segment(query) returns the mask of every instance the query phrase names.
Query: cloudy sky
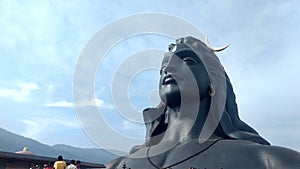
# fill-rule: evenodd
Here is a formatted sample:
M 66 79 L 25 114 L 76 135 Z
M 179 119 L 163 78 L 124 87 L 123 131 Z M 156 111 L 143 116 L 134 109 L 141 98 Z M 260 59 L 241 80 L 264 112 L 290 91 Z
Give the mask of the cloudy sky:
M 218 54 L 233 84 L 237 98 L 241 118 L 254 128 L 265 138 L 273 144 L 288 147 L 300 151 L 300 106 L 298 96 L 300 92 L 299 68 L 300 62 L 299 54 L 300 22 L 299 2 L 295 0 L 285 1 L 247 1 L 229 0 L 220 2 L 203 0 L 175 1 L 68 1 L 5 1 L 0 1 L 0 98 L 0 108 L 1 114 L 0 127 L 18 134 L 35 139 L 43 143 L 51 145 L 58 144 L 66 144 L 82 147 L 97 147 L 97 140 L 88 136 L 74 108 L 72 91 L 74 74 L 81 52 L 92 37 L 101 29 L 119 19 L 136 14 L 153 12 L 166 14 L 178 17 L 192 24 L 202 32 L 210 37 L 210 43 L 217 47 L 229 43 L 231 47 Z M 116 71 L 128 56 L 148 48 L 166 50 L 169 43 L 174 42 L 172 38 L 159 35 L 143 34 L 125 39 L 110 49 L 102 62 L 98 67 L 95 79 L 95 97 L 91 102 L 95 103 L 107 126 L 124 138 L 136 138 L 140 140 L 129 144 L 141 143 L 144 136 L 144 128 L 142 123 L 133 123 L 117 111 L 112 98 L 112 84 Z M 152 105 L 149 99 L 152 92 L 158 88 L 158 70 L 152 69 L 136 75 L 132 80 L 125 95 L 129 97 L 132 105 L 139 112 Z M 100 127 L 95 132 L 110 135 L 110 131 Z M 120 144 L 120 140 L 116 140 L 113 136 L 107 140 L 113 145 Z M 120 149 L 129 151 L 128 145 L 124 144 Z M 110 39 L 103 39 L 101 46 Z M 137 113 L 133 116 L 141 117 L 141 113 Z M 116 33 L 123 33 L 120 27 Z M 134 64 L 140 64 L 137 60 Z M 123 94 L 121 89 L 119 95 Z

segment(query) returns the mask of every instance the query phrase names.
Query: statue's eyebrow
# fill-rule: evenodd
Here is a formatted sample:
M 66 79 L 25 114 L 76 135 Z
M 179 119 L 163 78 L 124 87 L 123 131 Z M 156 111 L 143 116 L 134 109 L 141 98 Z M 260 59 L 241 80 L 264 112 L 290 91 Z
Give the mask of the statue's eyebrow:
M 186 50 L 188 51 L 182 51 L 175 54 L 179 57 L 179 58 L 183 60 L 185 58 L 189 57 L 193 59 L 198 62 L 200 62 L 200 58 L 198 57 L 196 53 L 190 50 Z

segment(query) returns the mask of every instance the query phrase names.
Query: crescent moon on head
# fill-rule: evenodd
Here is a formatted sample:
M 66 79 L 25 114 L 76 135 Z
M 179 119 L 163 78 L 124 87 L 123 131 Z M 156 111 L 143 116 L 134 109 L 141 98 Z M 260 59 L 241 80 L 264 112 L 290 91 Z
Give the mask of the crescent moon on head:
M 231 45 L 229 44 L 228 44 L 222 47 L 214 47 L 209 44 L 208 40 L 208 36 L 206 34 L 205 38 L 205 42 L 204 42 L 207 47 L 215 52 L 219 52 L 225 49 L 229 46 Z

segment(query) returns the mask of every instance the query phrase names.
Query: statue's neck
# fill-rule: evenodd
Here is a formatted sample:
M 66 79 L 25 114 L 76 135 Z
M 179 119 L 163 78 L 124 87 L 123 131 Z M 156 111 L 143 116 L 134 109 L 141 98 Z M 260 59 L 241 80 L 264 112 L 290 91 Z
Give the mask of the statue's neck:
M 178 106 L 169 106 L 167 105 L 165 113 L 166 115 L 166 123 L 168 123 L 168 128 L 164 136 L 163 141 L 172 142 L 174 141 L 179 142 L 191 139 L 198 139 L 203 125 L 204 125 L 210 105 L 210 98 L 203 98 L 200 100 L 201 104 L 193 102 L 187 103 L 184 104 L 184 108 L 182 105 Z

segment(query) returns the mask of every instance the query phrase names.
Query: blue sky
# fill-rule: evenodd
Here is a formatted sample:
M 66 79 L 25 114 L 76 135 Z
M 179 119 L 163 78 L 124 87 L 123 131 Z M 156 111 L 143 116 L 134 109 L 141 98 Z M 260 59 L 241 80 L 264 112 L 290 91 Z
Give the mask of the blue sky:
M 74 73 L 80 53 L 91 37 L 103 27 L 123 17 L 146 12 L 155 12 L 169 14 L 190 22 L 205 34 L 209 35 L 211 44 L 215 46 L 221 46 L 227 43 L 231 44 L 229 48 L 218 54 L 226 70 L 230 77 L 234 87 L 240 112 L 240 117 L 274 145 L 286 146 L 300 151 L 300 111 L 299 97 L 300 91 L 299 69 L 300 61 L 299 54 L 300 22 L 299 2 L 295 0 L 287 1 L 247 1 L 229 0 L 220 2 L 203 0 L 175 1 L 39 1 L 4 1 L 0 1 L 0 59 L 0 107 L 2 116 L 0 120 L 0 127 L 50 145 L 62 143 L 82 147 L 98 147 L 90 139 L 80 126 L 73 104 L 72 90 Z M 144 136 L 144 128 L 142 124 L 135 124 L 121 117 L 114 107 L 111 94 L 111 82 L 116 69 L 128 55 L 147 48 L 156 48 L 166 50 L 168 45 L 174 39 L 155 35 L 139 35 L 125 40 L 111 49 L 99 67 L 95 80 L 95 91 L 96 101 L 107 123 L 123 136 L 141 139 L 131 145 L 138 144 Z M 129 89 L 129 97 L 134 107 L 139 111 L 151 105 L 149 101 L 149 93 L 158 88 L 158 71 L 151 70 L 135 76 Z M 113 137 L 111 143 L 118 142 Z M 122 147 L 126 152 L 130 147 Z M 99 128 L 99 133 L 105 132 Z

